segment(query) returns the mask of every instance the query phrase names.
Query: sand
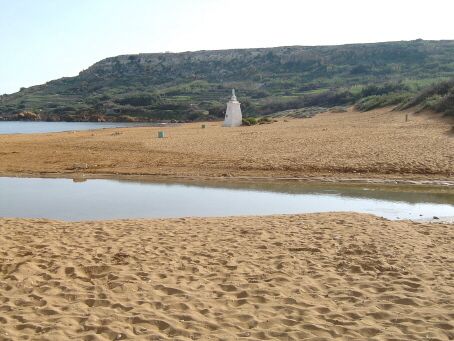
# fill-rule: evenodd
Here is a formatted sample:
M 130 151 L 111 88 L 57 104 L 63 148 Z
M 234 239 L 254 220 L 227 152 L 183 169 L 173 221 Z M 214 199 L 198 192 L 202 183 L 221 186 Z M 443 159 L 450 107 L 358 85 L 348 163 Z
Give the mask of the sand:
M 318 177 L 330 179 L 363 178 L 427 180 L 440 179 L 453 180 L 454 166 L 454 141 L 451 122 L 430 116 L 409 114 L 409 122 L 405 122 L 405 113 L 381 109 L 370 112 L 323 113 L 309 119 L 283 120 L 273 124 L 248 127 L 222 128 L 220 122 L 206 123 L 206 129 L 201 129 L 201 123 L 187 124 L 176 127 L 160 127 L 112 129 L 84 132 L 70 132 L 51 134 L 17 135 L 0 136 L 0 175 L 33 175 L 78 176 L 82 174 L 93 175 L 135 175 L 201 177 L 298 177 Z M 165 130 L 167 138 L 157 139 L 158 130 Z
M 350 213 L 324 213 L 317 214 L 276 216 L 70 222 L 0 218 L 0 340 L 276 340 L 454 340 L 454 227 L 452 223 L 390 221 L 369 215 Z M 268 125 L 222 129 L 219 122 L 206 123 L 205 130 L 197 123 L 171 127 L 120 128 L 84 132 L 20 135 L 0 135 L 0 175 L 75 177 L 136 176 L 165 179 L 175 177 L 200 178 L 270 178 L 326 179 L 330 181 L 383 179 L 422 182 L 443 181 L 447 184 L 453 181 L 454 164 L 452 122 L 424 115 L 409 114 L 410 122 L 405 122 L 405 113 L 382 109 L 370 112 L 322 113 L 311 119 L 284 120 Z M 164 130 L 168 138 L 157 139 L 158 130 Z
M 0 340 L 195 340 L 332 340 L 452 340 L 454 336 L 454 230 L 452 224 L 428 224 L 405 221 L 390 221 L 369 215 L 347 213 L 260 217 L 204 218 L 154 220 L 132 220 L 70 223 L 45 220 L 0 219 Z

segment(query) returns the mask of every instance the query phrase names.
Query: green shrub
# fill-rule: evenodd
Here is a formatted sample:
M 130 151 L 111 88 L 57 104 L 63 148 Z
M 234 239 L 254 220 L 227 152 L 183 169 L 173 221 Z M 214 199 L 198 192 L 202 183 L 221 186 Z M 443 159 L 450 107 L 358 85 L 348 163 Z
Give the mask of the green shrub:
M 262 117 L 257 120 L 258 125 L 259 124 L 268 124 L 273 123 L 273 120 L 271 118 L 267 117 Z
M 157 104 L 161 101 L 160 97 L 157 95 L 142 93 L 144 94 L 134 94 L 115 100 L 115 102 L 122 105 L 141 106 L 145 106 Z
M 446 114 L 447 115 L 454 116 L 454 79 L 449 80 L 441 82 L 432 85 L 427 88 L 401 106 L 404 110 L 405 109 L 418 106 L 421 109 L 427 109 Z
M 355 108 L 361 111 L 367 111 L 379 108 L 388 106 L 397 105 L 403 103 L 409 99 L 411 95 L 409 94 L 392 93 L 392 94 L 383 95 L 379 96 L 377 95 L 371 96 L 361 99 L 355 104 Z
M 380 96 L 392 93 L 403 92 L 407 92 L 411 89 L 408 86 L 401 82 L 397 83 L 386 83 L 382 85 L 369 85 L 362 89 L 359 95 L 360 98 L 363 98 L 371 96 Z
M 248 118 L 243 118 L 242 121 L 242 125 L 247 126 L 256 125 L 258 122 L 256 118 L 250 117 Z
M 450 80 L 441 82 L 433 84 L 425 89 L 416 96 L 409 101 L 404 105 L 403 104 L 403 109 L 409 108 L 414 106 L 421 105 L 425 106 L 426 101 L 434 100 L 435 96 L 447 96 L 450 92 L 454 91 L 454 79 Z

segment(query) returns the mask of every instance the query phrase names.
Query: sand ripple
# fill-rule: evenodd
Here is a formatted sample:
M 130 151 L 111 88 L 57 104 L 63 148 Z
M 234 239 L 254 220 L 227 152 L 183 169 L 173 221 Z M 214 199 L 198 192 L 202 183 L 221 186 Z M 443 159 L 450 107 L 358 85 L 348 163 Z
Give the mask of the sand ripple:
M 0 340 L 121 340 L 125 339 L 144 340 L 304 340 L 346 339 L 351 340 L 453 340 L 454 333 L 454 284 L 453 225 L 393 222 L 367 215 L 339 213 L 265 217 L 155 220 L 66 223 L 43 220 L 0 219 Z

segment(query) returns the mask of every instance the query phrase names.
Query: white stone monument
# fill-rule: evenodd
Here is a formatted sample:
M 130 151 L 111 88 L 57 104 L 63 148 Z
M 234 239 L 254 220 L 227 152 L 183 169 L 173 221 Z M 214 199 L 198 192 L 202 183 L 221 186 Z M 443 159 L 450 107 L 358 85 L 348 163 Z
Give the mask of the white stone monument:
M 242 115 L 240 106 L 240 102 L 237 100 L 234 89 L 232 89 L 232 96 L 228 103 L 223 126 L 226 127 L 234 127 L 241 126 L 242 124 Z

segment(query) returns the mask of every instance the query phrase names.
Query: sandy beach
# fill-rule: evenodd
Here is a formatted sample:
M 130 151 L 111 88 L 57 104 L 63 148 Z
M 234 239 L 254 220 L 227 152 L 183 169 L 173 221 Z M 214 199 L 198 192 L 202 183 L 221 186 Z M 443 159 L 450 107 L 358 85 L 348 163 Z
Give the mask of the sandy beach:
M 406 221 L 389 221 L 369 215 L 338 213 L 259 217 L 170 219 L 166 220 L 132 220 L 70 223 L 45 220 L 0 219 L 0 340 L 119 340 L 123 339 L 146 340 L 305 340 L 450 340 L 454 338 L 453 226 L 448 224 L 425 224 Z
M 387 220 L 369 215 L 350 213 L 324 213 L 304 215 L 69 222 L 0 218 L 0 340 L 272 340 L 454 340 L 453 224 L 448 222 L 436 223 Z M 454 140 L 450 121 L 411 114 L 409 122 L 405 122 L 405 114 L 382 109 L 368 113 L 355 112 L 322 114 L 310 119 L 284 120 L 268 125 L 222 129 L 219 122 L 207 123 L 204 130 L 199 123 L 170 127 L 122 128 L 80 132 L 0 136 L 0 174 L 25 176 L 98 177 L 146 176 L 156 179 L 169 179 L 173 177 L 234 179 L 239 178 L 315 178 L 333 181 L 363 179 L 417 181 L 452 181 Z M 167 138 L 157 139 L 158 130 L 166 130 Z
M 454 0 L 379 3 L 354 1 L 258 1 L 179 1 L 55 1 L 0 1 L 0 341 L 454 341 L 454 45 Z
M 452 122 L 427 115 L 409 114 L 409 122 L 405 122 L 405 113 L 382 109 L 369 112 L 323 113 L 309 119 L 289 119 L 266 125 L 232 128 L 221 128 L 221 122 L 206 123 L 206 128 L 202 129 L 200 123 L 186 124 L 175 127 L 156 127 L 109 129 L 93 131 L 22 135 L 0 135 L 1 155 L 0 175 L 51 175 L 55 176 L 104 175 L 140 175 L 173 177 L 246 177 L 289 178 L 318 177 L 328 179 L 366 179 L 452 180 L 454 157 L 454 139 L 452 135 Z M 156 134 L 163 129 L 168 137 L 160 140 Z

